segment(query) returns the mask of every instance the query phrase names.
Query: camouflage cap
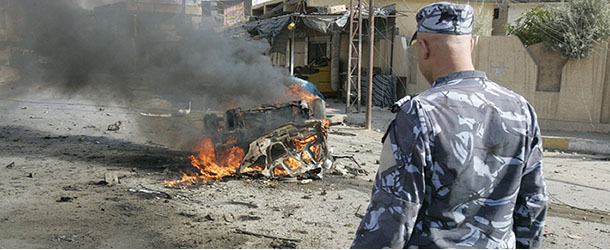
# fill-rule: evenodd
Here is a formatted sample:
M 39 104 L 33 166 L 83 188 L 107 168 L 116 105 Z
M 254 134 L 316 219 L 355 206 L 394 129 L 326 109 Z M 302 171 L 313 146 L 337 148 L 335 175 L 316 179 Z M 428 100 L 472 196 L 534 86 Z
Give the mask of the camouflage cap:
M 473 8 L 467 4 L 455 4 L 447 2 L 437 2 L 424 7 L 416 14 L 417 30 L 410 41 L 415 41 L 418 32 L 434 33 L 458 35 L 472 34 L 474 13 Z

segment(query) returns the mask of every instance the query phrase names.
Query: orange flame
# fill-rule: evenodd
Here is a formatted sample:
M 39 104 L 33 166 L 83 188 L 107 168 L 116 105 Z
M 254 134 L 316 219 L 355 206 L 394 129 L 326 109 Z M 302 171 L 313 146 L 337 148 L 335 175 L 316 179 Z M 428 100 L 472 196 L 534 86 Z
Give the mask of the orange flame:
M 243 172 L 247 172 L 256 171 L 262 172 L 264 169 L 264 167 L 260 166 L 248 166 L 250 167 L 245 167 L 243 170 Z
M 292 140 L 294 145 L 297 150 L 298 151 L 302 151 L 306 144 L 315 140 L 318 136 L 314 134 L 314 135 L 307 136 L 307 137 L 303 139 L 293 138 Z
M 239 147 L 235 146 L 226 149 L 219 153 L 219 159 L 217 159 L 213 143 L 210 138 L 205 138 L 197 147 L 198 154 L 196 156 L 192 155 L 188 158 L 192 159 L 190 163 L 200 171 L 197 175 L 192 175 L 183 174 L 182 179 L 178 180 L 165 181 L 165 185 L 171 187 L 184 187 L 202 182 L 204 183 L 215 180 L 220 180 L 226 176 L 231 176 L 235 175 L 245 155 L 244 150 Z M 237 142 L 237 139 L 229 139 L 226 144 L 233 144 Z
M 313 162 L 312 161 L 312 160 L 309 153 L 305 151 L 304 150 L 301 154 L 302 159 L 306 162 L 309 163 Z
M 290 169 L 294 170 L 301 166 L 301 161 L 300 163 L 297 159 L 290 157 L 288 157 L 285 161 L 285 163 L 289 165 Z
M 320 152 L 321 145 L 319 144 L 315 144 L 317 145 L 311 145 L 309 148 L 309 149 L 313 154 L 314 155 L 313 157 L 317 160 L 319 160 Z
M 288 87 L 292 95 L 297 97 L 301 99 L 301 100 L 305 100 L 310 103 L 312 103 L 317 97 L 304 89 L 304 88 L 297 84 L 295 84 Z
M 288 173 L 288 171 L 284 169 L 280 166 L 276 166 L 273 170 L 275 176 L 280 176 L 289 174 Z

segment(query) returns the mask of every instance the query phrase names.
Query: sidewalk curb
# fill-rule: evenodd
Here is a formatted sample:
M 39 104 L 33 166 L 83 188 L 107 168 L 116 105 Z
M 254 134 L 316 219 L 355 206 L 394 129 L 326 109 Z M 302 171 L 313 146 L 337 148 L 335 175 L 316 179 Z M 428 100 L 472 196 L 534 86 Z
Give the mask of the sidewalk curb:
M 610 141 L 602 140 L 598 140 L 578 138 L 562 137 L 547 136 L 543 136 L 543 148 L 549 150 L 554 150 L 567 151 L 578 152 L 582 153 L 595 154 L 610 155 Z

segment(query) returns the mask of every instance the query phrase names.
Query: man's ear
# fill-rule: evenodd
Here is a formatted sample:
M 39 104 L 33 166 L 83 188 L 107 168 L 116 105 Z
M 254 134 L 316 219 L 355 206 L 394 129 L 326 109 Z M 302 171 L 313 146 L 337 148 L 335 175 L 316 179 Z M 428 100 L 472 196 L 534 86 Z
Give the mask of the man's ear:
M 420 49 L 421 57 L 423 59 L 428 59 L 430 56 L 430 50 L 426 40 L 418 40 L 418 42 L 417 42 Z
M 470 43 L 470 49 L 471 55 L 474 49 L 474 44 L 475 42 L 473 38 L 471 36 Z

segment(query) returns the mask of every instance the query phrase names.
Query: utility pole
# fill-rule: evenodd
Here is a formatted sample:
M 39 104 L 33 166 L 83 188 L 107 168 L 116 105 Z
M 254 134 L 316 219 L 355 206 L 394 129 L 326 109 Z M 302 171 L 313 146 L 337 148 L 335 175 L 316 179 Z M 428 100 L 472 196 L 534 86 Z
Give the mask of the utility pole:
M 294 62 L 295 52 L 294 54 L 295 46 L 295 31 L 294 28 L 291 32 L 290 46 L 290 75 L 293 76 L 294 76 Z
M 372 106 L 373 84 L 373 74 L 374 52 L 374 22 L 375 18 L 374 7 L 374 0 L 369 0 L 369 53 L 368 78 L 367 91 L 366 114 L 366 120 L 365 129 L 371 129 L 372 121 Z

